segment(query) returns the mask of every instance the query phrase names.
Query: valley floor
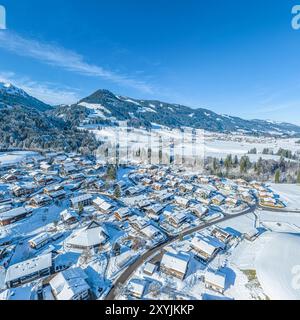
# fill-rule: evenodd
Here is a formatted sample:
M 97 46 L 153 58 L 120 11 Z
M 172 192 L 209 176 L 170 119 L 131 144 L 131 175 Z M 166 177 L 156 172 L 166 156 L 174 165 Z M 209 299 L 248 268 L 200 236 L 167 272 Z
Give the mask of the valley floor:
M 232 180 L 215 176 L 206 176 L 190 170 L 162 165 L 128 165 L 115 168 L 84 156 L 73 154 L 54 153 L 41 155 L 28 152 L 15 152 L 0 154 L 3 167 L 0 176 L 0 290 L 0 299 L 22 300 L 35 299 L 56 300 L 86 299 L 187 299 L 300 299 L 297 283 L 300 239 L 300 185 L 267 184 L 239 179 Z M 50 256 L 49 270 L 41 269 L 31 275 L 31 266 L 42 268 Z M 79 287 L 86 288 L 78 292 Z

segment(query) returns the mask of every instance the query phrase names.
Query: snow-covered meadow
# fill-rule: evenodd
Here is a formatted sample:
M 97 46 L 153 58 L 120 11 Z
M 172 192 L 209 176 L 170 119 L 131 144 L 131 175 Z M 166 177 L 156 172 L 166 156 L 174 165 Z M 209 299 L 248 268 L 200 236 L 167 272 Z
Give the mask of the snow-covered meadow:
M 100 141 L 109 142 L 111 144 L 119 142 L 122 149 L 125 151 L 129 144 L 132 150 L 142 149 L 151 144 L 152 148 L 159 145 L 159 139 L 162 139 L 163 152 L 169 154 L 170 144 L 174 143 L 175 153 L 181 154 L 182 150 L 187 157 L 196 153 L 198 156 L 224 158 L 230 154 L 240 157 L 248 155 L 251 161 L 257 161 L 260 157 L 267 160 L 279 160 L 281 157 L 276 154 L 280 148 L 290 150 L 294 153 L 300 153 L 299 139 L 295 138 L 256 137 L 239 134 L 229 134 L 215 133 L 198 130 L 195 139 L 191 133 L 192 128 L 182 128 L 183 130 L 172 129 L 153 124 L 153 128 L 150 133 L 144 129 L 136 129 L 130 128 L 130 130 L 122 125 L 118 127 L 89 125 L 81 127 L 88 130 L 95 134 Z M 258 154 L 247 154 L 252 148 L 256 148 Z M 263 154 L 263 149 L 268 149 L 275 154 Z
M 39 155 L 39 154 L 35 152 L 25 151 L 15 151 L 11 152 L 0 152 L 0 167 L 3 166 L 12 165 L 18 163 L 19 163 L 24 160 L 29 158 L 38 157 Z

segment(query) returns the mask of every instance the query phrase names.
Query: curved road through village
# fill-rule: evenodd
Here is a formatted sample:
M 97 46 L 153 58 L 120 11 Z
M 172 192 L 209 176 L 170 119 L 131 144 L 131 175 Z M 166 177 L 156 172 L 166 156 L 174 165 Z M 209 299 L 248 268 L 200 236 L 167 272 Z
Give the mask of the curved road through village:
M 216 224 L 229 220 L 251 213 L 252 213 L 256 210 L 257 206 L 253 205 L 242 212 L 234 215 L 224 214 L 226 215 L 222 218 L 188 230 L 179 235 L 173 237 L 169 237 L 167 241 L 153 248 L 142 255 L 132 264 L 125 270 L 115 282 L 113 286 L 108 294 L 104 300 L 115 300 L 117 288 L 125 284 L 137 269 L 146 261 L 153 255 L 160 252 L 161 250 L 175 241 L 179 240 L 183 235 L 183 237 L 205 229 Z

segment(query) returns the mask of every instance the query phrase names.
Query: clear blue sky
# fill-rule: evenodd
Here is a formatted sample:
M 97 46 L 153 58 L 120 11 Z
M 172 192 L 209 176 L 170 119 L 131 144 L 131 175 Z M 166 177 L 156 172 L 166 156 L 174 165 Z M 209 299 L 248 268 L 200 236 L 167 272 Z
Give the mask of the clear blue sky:
M 69 103 L 87 95 L 100 88 L 106 88 L 116 93 L 143 99 L 156 99 L 184 104 L 194 107 L 205 107 L 220 113 L 240 116 L 246 118 L 261 118 L 300 123 L 300 32 L 291 28 L 292 6 L 300 3 L 296 0 L 161 0 L 42 0 L 0 0 L 0 4 L 6 6 L 8 30 L 0 32 L 0 80 L 11 81 L 50 103 Z

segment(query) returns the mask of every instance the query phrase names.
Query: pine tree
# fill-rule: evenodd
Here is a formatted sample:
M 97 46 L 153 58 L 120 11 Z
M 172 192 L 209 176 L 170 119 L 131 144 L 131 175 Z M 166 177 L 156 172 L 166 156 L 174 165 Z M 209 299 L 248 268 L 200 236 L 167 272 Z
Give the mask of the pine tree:
M 278 183 L 276 184 L 280 183 L 280 171 L 278 168 L 275 173 L 275 183 Z
M 297 174 L 297 183 L 300 184 L 300 169 Z
M 237 155 L 235 155 L 234 160 L 234 166 L 237 167 L 239 163 L 239 160 Z
M 80 215 L 83 213 L 84 209 L 83 205 L 81 203 L 78 208 L 78 211 Z
M 247 171 L 246 162 L 244 157 L 242 157 L 240 163 L 240 172 L 242 173 L 246 173 Z
M 251 168 L 251 164 L 250 160 L 248 156 L 243 156 L 240 161 L 240 172 L 243 173 L 247 173 L 248 169 Z
M 263 161 L 261 157 L 260 157 L 257 163 L 256 164 L 256 171 L 259 176 L 262 172 L 263 170 Z
M 179 236 L 179 241 L 183 241 L 184 238 L 182 233 L 180 233 Z
M 106 172 L 108 179 L 113 180 L 115 180 L 117 176 L 117 171 L 116 166 L 111 165 L 109 166 L 108 166 L 107 170 L 107 174 Z
M 117 185 L 114 191 L 114 195 L 116 198 L 120 198 L 121 196 L 121 190 L 119 185 Z
M 225 166 L 227 172 L 231 169 L 232 165 L 232 155 L 228 155 L 225 160 L 224 162 L 224 166 Z
M 216 173 L 219 167 L 218 161 L 215 157 L 213 160 L 213 173 Z

